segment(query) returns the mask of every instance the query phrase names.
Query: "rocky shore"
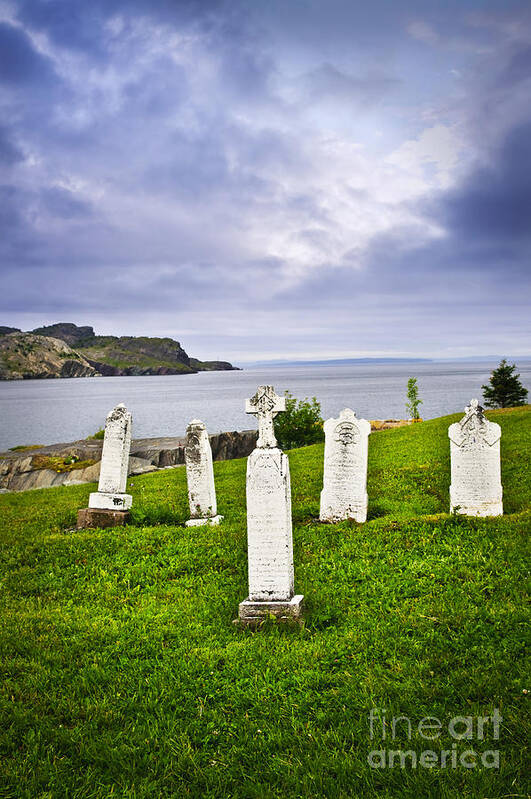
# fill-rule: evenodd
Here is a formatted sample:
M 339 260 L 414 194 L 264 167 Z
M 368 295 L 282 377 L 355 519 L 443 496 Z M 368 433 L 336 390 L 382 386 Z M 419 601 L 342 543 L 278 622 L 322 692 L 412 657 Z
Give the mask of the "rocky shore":
M 73 442 L 30 448 L 19 451 L 0 454 L 0 491 L 21 491 L 65 485 L 73 485 L 98 481 L 103 441 L 87 439 Z M 129 463 L 129 475 L 141 474 L 184 464 L 184 437 L 138 438 L 132 441 Z M 257 430 L 225 432 L 210 436 L 213 460 L 225 460 L 248 456 L 254 448 L 257 437 Z

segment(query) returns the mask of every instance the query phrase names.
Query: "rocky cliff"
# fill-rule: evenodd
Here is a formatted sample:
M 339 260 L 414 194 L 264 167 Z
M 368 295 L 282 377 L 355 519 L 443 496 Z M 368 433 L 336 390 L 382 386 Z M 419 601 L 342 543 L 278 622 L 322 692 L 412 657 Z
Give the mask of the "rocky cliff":
M 201 371 L 226 370 L 236 369 L 230 363 L 222 361 L 202 361 L 189 357 L 178 341 L 168 338 L 121 336 L 97 336 L 91 326 L 79 327 L 72 323 L 58 323 L 53 325 L 37 328 L 29 333 L 16 333 L 20 336 L 33 337 L 34 341 L 27 338 L 24 347 L 21 339 L 17 349 L 12 338 L 14 328 L 0 327 L 0 342 L 4 342 L 5 357 L 0 350 L 0 379 L 18 379 L 22 377 L 62 377 L 85 376 L 99 374 L 104 376 L 159 375 L 191 374 Z M 70 358 L 92 371 L 86 371 L 65 365 L 65 373 L 58 373 L 55 366 L 49 369 L 45 365 L 42 370 L 35 369 L 39 361 L 39 342 L 59 340 L 67 345 L 68 351 L 76 353 Z M 49 345 L 42 343 L 43 352 L 49 349 Z M 14 360 L 13 347 L 18 354 Z
M 97 370 L 78 352 L 59 339 L 19 332 L 0 335 L 0 379 L 7 380 L 20 379 L 83 377 L 94 376 L 98 374 Z

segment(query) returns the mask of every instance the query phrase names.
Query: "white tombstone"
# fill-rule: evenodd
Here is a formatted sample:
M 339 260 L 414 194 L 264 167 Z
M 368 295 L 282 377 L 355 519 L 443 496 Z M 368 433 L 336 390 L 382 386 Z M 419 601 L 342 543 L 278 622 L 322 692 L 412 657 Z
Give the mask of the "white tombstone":
M 294 595 L 294 580 L 289 459 L 277 446 L 272 419 L 280 412 L 285 411 L 285 398 L 276 395 L 272 386 L 260 386 L 252 399 L 246 401 L 246 412 L 258 416 L 259 435 L 256 449 L 249 456 L 247 466 L 247 517 L 249 598 L 239 604 L 239 621 L 248 624 L 254 624 L 272 615 L 280 619 L 299 618 L 303 599 L 302 595 Z
M 458 422 L 449 427 L 451 466 L 450 511 L 470 516 L 494 516 L 503 514 L 500 456 L 500 446 L 501 430 L 500 426 L 487 420 L 477 399 L 473 399 L 465 409 L 465 416 Z
M 192 420 L 187 428 L 185 446 L 185 457 L 189 504 L 191 517 L 186 523 L 187 526 L 195 526 L 208 524 L 217 525 L 224 518 L 217 514 L 217 506 L 214 477 L 211 446 L 206 428 L 203 422 L 199 420 Z
M 367 483 L 368 437 L 371 431 L 370 421 L 356 418 L 356 414 L 350 409 L 345 409 L 340 412 L 339 418 L 328 419 L 324 424 L 325 440 L 324 463 L 324 478 L 320 504 L 320 521 L 325 522 L 336 522 L 352 518 L 358 522 L 366 522 L 368 504 Z
M 108 415 L 106 419 L 98 492 L 91 493 L 89 499 L 89 508 L 109 510 L 128 510 L 132 504 L 132 496 L 125 493 L 126 488 L 131 437 L 132 416 L 123 404 L 118 404 Z

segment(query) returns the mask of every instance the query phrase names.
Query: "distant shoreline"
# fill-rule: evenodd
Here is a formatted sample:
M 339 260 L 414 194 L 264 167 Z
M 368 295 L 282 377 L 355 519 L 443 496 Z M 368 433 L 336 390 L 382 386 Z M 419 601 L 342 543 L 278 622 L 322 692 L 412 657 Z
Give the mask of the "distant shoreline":
M 333 359 L 303 360 L 238 361 L 241 369 L 282 366 L 288 367 L 299 366 L 321 366 L 329 365 L 333 366 L 344 365 L 377 364 L 402 364 L 449 363 L 482 363 L 499 362 L 504 358 L 511 362 L 526 362 L 531 361 L 531 355 L 513 356 L 491 355 L 493 356 L 469 356 L 458 358 L 397 358 L 389 357 Z

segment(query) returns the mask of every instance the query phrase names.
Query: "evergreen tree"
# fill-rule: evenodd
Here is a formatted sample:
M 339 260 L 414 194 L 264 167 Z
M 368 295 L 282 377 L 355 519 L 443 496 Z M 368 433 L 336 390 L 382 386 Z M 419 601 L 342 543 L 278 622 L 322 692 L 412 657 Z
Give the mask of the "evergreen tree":
M 485 405 L 492 408 L 497 407 L 510 407 L 525 405 L 528 393 L 521 383 L 519 374 L 513 374 L 516 368 L 516 364 L 510 365 L 503 359 L 497 369 L 493 370 L 490 377 L 490 385 L 484 385 L 482 386 Z

